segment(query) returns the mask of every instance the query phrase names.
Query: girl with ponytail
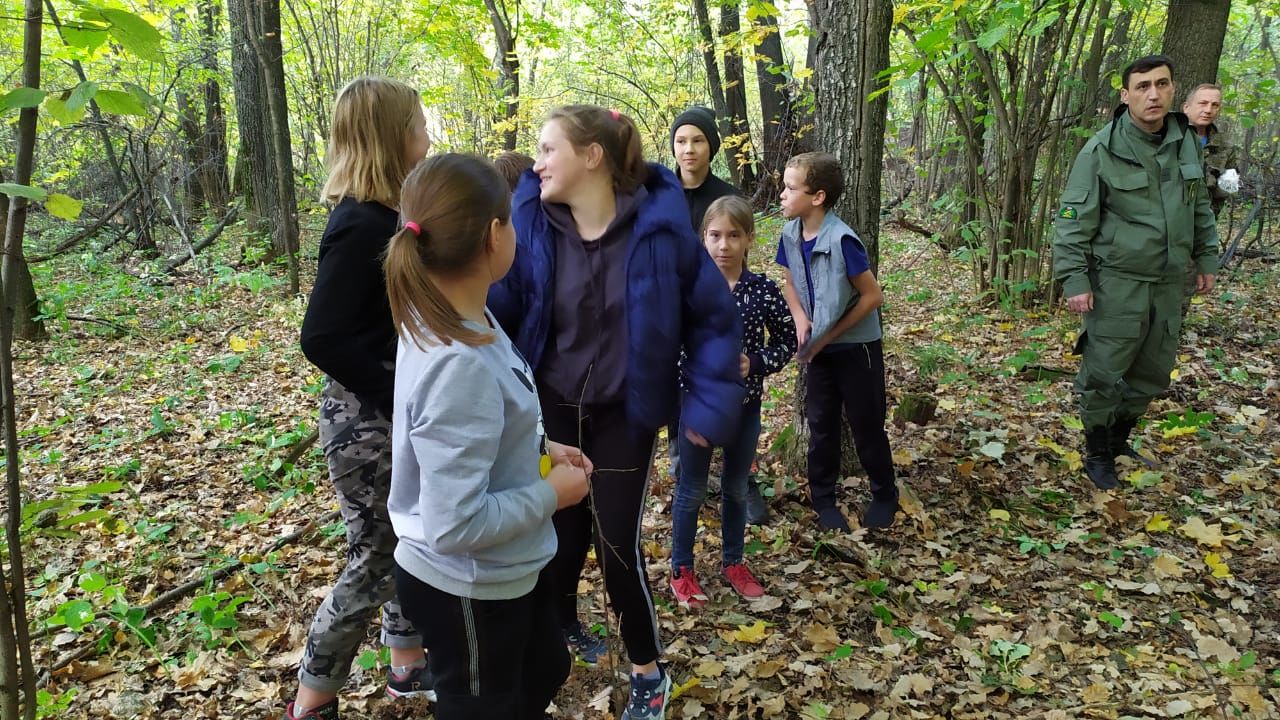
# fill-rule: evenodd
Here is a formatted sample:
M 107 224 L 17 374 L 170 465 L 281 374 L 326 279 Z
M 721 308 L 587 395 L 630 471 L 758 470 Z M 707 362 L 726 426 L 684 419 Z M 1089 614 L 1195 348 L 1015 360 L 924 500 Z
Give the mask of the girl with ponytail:
M 489 306 L 530 363 L 538 381 L 548 437 L 579 446 L 596 461 L 592 498 L 555 513 L 558 550 L 551 566 L 557 612 L 566 640 L 589 663 L 604 652 L 600 641 L 584 631 L 577 617 L 577 588 L 588 547 L 594 542 L 612 609 L 619 618 L 622 638 L 632 665 L 630 698 L 622 715 L 625 720 L 664 719 L 672 683 L 658 663 L 662 650 L 639 538 L 656 430 L 674 416 L 681 348 L 687 355 L 681 414 L 691 442 L 725 444 L 736 425 L 745 390 L 739 368 L 741 330 L 737 309 L 723 278 L 695 236 L 681 184 L 667 168 L 645 162 L 636 125 L 623 113 L 594 106 L 578 105 L 554 109 L 541 129 L 536 165 L 522 176 L 512 200 L 517 249 L 512 271 L 490 291 Z
M 409 170 L 423 158 L 430 146 L 419 92 L 399 81 L 376 77 L 360 77 L 342 88 L 335 103 L 327 162 L 330 171 L 321 196 L 332 208 L 319 248 L 319 265 L 300 334 L 305 357 L 328 376 L 321 400 L 319 435 L 348 536 L 347 564 L 315 615 L 300 664 L 298 694 L 285 710 L 285 720 L 337 720 L 338 695 L 374 614 L 381 608 L 381 641 L 391 650 L 386 692 L 393 697 L 432 694 L 421 639 L 396 600 L 393 576 L 395 537 L 386 509 L 391 470 L 391 427 L 396 337 L 380 263 L 390 237 L 396 232 L 400 187 Z
M 390 516 L 399 540 L 395 551 L 397 592 L 407 616 L 422 630 L 435 683 L 437 720 L 540 719 L 569 672 L 570 659 L 553 611 L 552 589 L 544 569 L 555 553 L 556 537 L 551 518 L 556 509 L 576 505 L 587 493 L 591 462 L 575 448 L 550 442 L 543 435 L 538 395 L 530 368 L 485 307 L 488 288 L 507 273 L 516 250 L 506 182 L 489 161 L 473 155 L 447 154 L 426 159 L 406 179 L 400 203 L 405 225 L 392 239 L 384 264 L 391 311 L 399 332 L 395 386 Z

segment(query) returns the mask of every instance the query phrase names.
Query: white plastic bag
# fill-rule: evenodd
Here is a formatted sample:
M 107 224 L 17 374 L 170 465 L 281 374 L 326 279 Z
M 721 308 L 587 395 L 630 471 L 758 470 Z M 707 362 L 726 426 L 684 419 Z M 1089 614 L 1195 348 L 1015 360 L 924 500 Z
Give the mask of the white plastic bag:
M 1218 179 L 1217 187 L 1224 192 L 1230 194 L 1235 194 L 1239 192 L 1241 182 L 1240 177 L 1236 169 L 1232 168 L 1223 172 Z

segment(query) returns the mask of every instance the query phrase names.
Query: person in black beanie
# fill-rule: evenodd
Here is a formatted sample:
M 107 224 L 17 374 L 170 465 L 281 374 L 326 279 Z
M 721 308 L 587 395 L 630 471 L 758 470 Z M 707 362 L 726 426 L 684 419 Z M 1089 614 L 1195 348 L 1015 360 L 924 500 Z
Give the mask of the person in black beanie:
M 683 186 L 690 211 L 692 225 L 696 233 L 700 233 L 705 212 L 712 202 L 721 197 L 740 194 L 737 188 L 721 179 L 711 172 L 711 163 L 721 144 L 714 113 L 706 107 L 694 106 L 679 114 L 673 123 L 670 132 L 673 151 L 676 161 L 676 173 Z
M 670 136 L 676 163 L 675 171 L 683 187 L 694 231 L 701 239 L 703 221 L 707 210 L 714 201 L 725 196 L 741 195 L 738 188 L 711 173 L 711 162 L 720 148 L 721 142 L 714 113 L 704 106 L 692 106 L 677 116 L 671 127 Z M 749 524 L 763 524 L 769 521 L 769 513 L 753 474 L 748 484 L 747 501 L 747 519 Z M 679 477 L 680 465 L 676 442 L 670 441 L 668 453 L 673 477 Z M 677 438 L 679 422 L 677 417 L 668 428 L 668 438 Z

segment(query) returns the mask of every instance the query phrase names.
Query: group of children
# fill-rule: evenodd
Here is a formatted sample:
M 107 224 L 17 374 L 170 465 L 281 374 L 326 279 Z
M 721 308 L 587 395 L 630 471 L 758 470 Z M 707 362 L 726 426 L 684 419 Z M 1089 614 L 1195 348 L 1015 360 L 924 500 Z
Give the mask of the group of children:
M 719 140 L 712 113 L 696 107 L 678 117 L 671 134 L 678 171 L 645 162 L 636 125 L 620 112 L 587 105 L 558 107 L 543 122 L 533 165 L 511 153 L 494 162 L 469 154 L 432 155 L 418 93 L 398 81 L 368 77 L 351 82 L 336 99 L 324 199 L 333 206 L 302 331 L 303 353 L 329 377 L 321 406 L 321 439 L 348 532 L 348 563 L 313 622 L 286 720 L 335 720 L 338 697 L 370 617 L 382 608 L 382 642 L 391 650 L 387 694 L 431 697 L 437 718 L 541 718 L 570 671 L 571 649 L 588 663 L 600 658 L 604 645 L 577 620 L 578 581 L 592 545 L 632 669 L 624 720 L 662 719 L 672 691 L 639 537 L 658 430 L 676 418 L 670 438 L 679 466 L 672 510 L 671 588 L 679 604 L 694 609 L 708 601 L 694 572 L 694 540 L 714 447 L 722 448 L 721 569 L 730 586 L 745 599 L 763 596 L 764 587 L 743 562 L 744 537 L 752 496 L 762 504 L 751 474 L 760 432 L 762 380 L 796 358 L 808 365 L 809 488 L 819 525 L 831 531 L 850 528 L 836 504 L 842 408 L 873 489 L 862 525 L 881 529 L 893 523 L 897 495 L 885 426 L 884 372 L 878 313 L 883 298 L 858 235 L 830 211 L 843 189 L 839 164 L 829 155 L 807 152 L 788 161 L 781 200 L 786 223 L 774 258 L 787 278 L 783 290 L 747 266 L 755 231 L 751 206 L 709 171 Z

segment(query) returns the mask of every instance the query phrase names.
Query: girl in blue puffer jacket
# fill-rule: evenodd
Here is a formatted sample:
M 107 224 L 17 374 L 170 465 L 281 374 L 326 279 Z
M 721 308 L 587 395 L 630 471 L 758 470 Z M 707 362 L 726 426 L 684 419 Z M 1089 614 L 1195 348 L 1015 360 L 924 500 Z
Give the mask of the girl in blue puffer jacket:
M 489 307 L 535 371 L 548 439 L 579 447 L 595 461 L 591 495 L 582 503 L 555 513 L 558 549 L 551 565 L 567 640 L 590 662 L 601 652 L 577 623 L 576 588 L 592 540 L 632 667 L 631 696 L 622 718 L 636 720 L 663 719 L 672 684 L 659 665 L 661 645 L 639 539 L 654 441 L 658 428 L 674 415 L 681 347 L 685 348 L 684 388 L 680 393 L 681 415 L 691 443 L 723 445 L 736 424 L 745 390 L 739 369 L 741 326 L 735 304 L 719 271 L 693 234 L 682 187 L 670 170 L 644 161 L 638 132 L 630 117 L 600 107 L 580 105 L 553 110 L 541 130 L 536 165 L 524 174 L 512 200 L 518 248 L 511 272 L 490 290 Z

